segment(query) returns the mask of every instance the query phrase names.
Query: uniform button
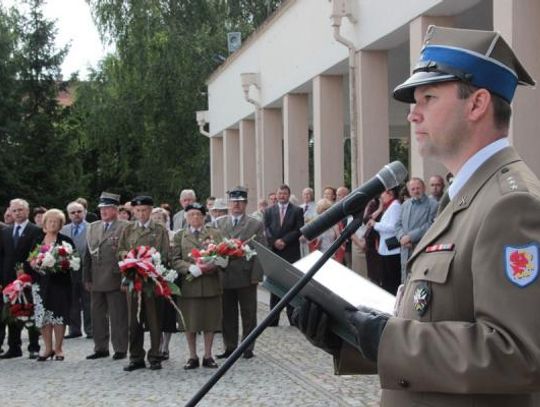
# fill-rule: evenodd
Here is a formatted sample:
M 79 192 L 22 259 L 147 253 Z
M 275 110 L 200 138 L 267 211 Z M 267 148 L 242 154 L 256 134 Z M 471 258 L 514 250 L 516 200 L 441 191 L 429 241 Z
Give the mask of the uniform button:
M 405 388 L 409 387 L 409 383 L 408 381 L 404 379 L 400 379 L 398 383 L 400 387 Z
M 427 267 L 424 271 L 424 275 L 427 275 L 429 273 L 429 269 Z

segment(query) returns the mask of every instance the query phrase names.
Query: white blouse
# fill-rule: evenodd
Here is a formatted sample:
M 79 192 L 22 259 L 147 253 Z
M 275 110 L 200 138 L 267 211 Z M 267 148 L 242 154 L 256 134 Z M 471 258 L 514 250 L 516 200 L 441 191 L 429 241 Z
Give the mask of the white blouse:
M 396 227 L 401 215 L 401 205 L 396 198 L 390 205 L 383 214 L 379 222 L 374 223 L 374 229 L 380 234 L 380 240 L 378 248 L 378 254 L 385 256 L 400 254 L 400 247 L 390 250 L 387 248 L 385 240 L 396 236 Z

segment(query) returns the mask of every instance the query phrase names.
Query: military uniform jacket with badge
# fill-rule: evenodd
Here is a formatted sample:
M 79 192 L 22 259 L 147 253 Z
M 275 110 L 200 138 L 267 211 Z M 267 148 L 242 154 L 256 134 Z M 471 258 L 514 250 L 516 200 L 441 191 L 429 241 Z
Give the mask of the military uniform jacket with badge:
M 229 264 L 225 269 L 223 275 L 223 289 L 233 289 L 247 287 L 262 281 L 263 273 L 262 265 L 260 263 L 258 256 L 254 256 L 249 262 L 245 258 L 229 259 Z M 217 219 L 216 223 L 221 232 L 224 237 L 238 239 L 245 241 L 254 237 L 254 240 L 266 246 L 267 242 L 264 232 L 264 226 L 262 222 L 248 215 L 243 215 L 236 226 L 233 225 L 233 218 L 230 216 L 225 216 Z
M 124 258 L 126 253 L 131 249 L 135 249 L 141 245 L 153 247 L 161 254 L 161 262 L 166 265 L 169 260 L 169 240 L 168 231 L 162 225 L 150 220 L 147 227 L 141 227 L 137 221 L 129 223 L 124 229 L 120 237 L 118 248 L 118 256 L 121 261 Z
M 222 294 L 221 275 L 221 269 L 219 268 L 212 272 L 206 273 L 187 282 L 186 277 L 189 273 L 189 265 L 195 264 L 195 260 L 190 256 L 192 249 L 205 249 L 209 243 L 218 243 L 222 241 L 222 236 L 219 230 L 209 226 L 203 226 L 198 237 L 191 233 L 189 228 L 182 229 L 175 234 L 172 252 L 172 264 L 174 268 L 181 276 L 181 287 L 182 297 L 187 298 L 193 298 L 214 297 Z
M 399 306 L 397 318 L 391 318 L 382 334 L 378 356 L 378 370 L 382 389 L 382 406 L 535 406 L 540 404 L 537 393 L 540 389 L 540 319 L 537 314 L 540 307 L 540 284 L 538 280 L 540 232 L 540 182 L 510 146 L 485 161 L 441 213 L 415 249 L 408 263 L 408 277 L 403 297 Z
M 121 281 L 121 274 L 118 267 L 118 256 L 117 258 L 119 240 L 122 233 L 128 222 L 119 219 L 110 223 L 109 228 L 105 231 L 104 226 L 105 222 L 97 221 L 88 225 L 87 234 L 87 247 L 84 254 L 83 271 L 83 282 L 92 283 L 92 291 L 107 292 L 120 289 Z

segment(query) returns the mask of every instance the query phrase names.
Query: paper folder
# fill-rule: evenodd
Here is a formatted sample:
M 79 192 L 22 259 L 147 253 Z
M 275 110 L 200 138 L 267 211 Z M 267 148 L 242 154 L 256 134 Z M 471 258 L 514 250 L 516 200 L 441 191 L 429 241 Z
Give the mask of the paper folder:
M 334 332 L 349 342 L 354 345 L 354 338 L 348 327 L 344 311 L 347 307 L 363 305 L 392 315 L 395 302 L 394 296 L 348 268 L 330 258 L 321 268 L 310 281 L 291 302 L 292 305 L 299 305 L 302 297 L 306 296 L 311 300 L 323 307 L 330 317 L 333 323 L 331 327 Z M 288 262 L 257 242 L 253 242 L 263 268 L 266 277 L 263 286 L 273 293 L 281 297 L 302 278 L 323 254 L 317 250 L 293 264 Z

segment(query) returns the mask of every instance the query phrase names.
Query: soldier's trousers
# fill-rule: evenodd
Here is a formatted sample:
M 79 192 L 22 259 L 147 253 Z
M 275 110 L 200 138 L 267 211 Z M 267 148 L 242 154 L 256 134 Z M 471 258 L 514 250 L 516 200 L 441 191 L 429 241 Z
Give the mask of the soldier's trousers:
M 138 298 L 136 292 L 129 293 L 129 305 L 128 309 L 129 315 L 129 345 L 130 361 L 138 362 L 143 361 L 145 357 L 144 342 L 144 327 L 146 326 L 150 333 L 150 348 L 148 352 L 148 359 L 150 362 L 155 361 L 161 361 L 159 349 L 161 336 L 161 326 L 158 313 L 157 300 L 153 297 L 148 297 L 143 292 L 140 301 L 140 314 L 138 318 Z
M 128 323 L 127 298 L 125 293 L 118 290 L 104 292 L 98 291 L 91 291 L 91 302 L 93 329 L 93 333 L 95 352 L 104 352 L 109 350 L 109 340 L 110 338 L 114 352 L 119 352 L 126 353 L 128 346 Z
M 242 323 L 242 339 L 245 339 L 256 326 L 257 322 L 257 283 L 246 287 L 231 289 L 223 289 L 222 299 L 223 309 L 223 339 L 226 351 L 232 351 L 238 346 L 239 334 L 239 306 Z M 254 344 L 253 342 L 247 350 L 253 350 Z

